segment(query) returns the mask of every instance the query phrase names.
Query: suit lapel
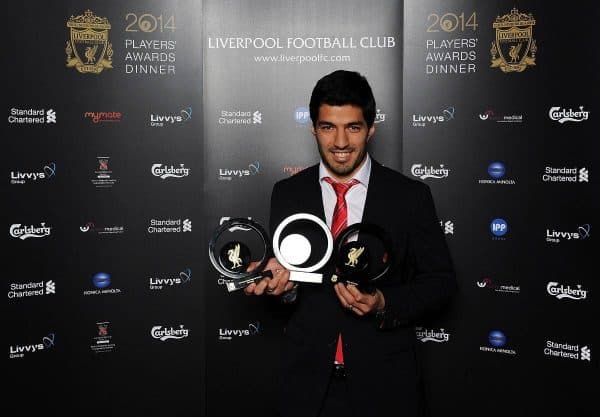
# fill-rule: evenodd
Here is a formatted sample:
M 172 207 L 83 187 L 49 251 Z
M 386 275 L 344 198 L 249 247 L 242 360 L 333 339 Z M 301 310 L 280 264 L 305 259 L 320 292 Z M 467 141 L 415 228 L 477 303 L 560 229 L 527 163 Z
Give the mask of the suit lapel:
M 298 207 L 302 207 L 304 212 L 312 214 L 325 221 L 324 206 L 323 207 L 322 194 L 319 179 L 319 164 L 310 168 L 309 181 L 305 184 L 306 190 L 303 191 L 299 190 L 297 195 L 303 200 L 299 201 Z
M 376 161 L 372 159 L 372 164 L 364 210 L 363 211 L 362 222 L 367 223 L 380 224 L 381 222 L 383 213 L 381 213 L 382 203 L 376 200 L 386 195 L 381 183 L 380 172 L 380 165 Z

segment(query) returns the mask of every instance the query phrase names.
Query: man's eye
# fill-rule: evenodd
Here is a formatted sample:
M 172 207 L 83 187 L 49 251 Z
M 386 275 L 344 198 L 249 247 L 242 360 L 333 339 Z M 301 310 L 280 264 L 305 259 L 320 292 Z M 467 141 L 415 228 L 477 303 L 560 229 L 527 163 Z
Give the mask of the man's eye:
M 321 126 L 321 130 L 325 131 L 329 131 L 333 130 L 333 126 L 327 125 L 323 126 Z
M 359 132 L 361 130 L 360 126 L 359 126 L 354 125 L 349 127 L 349 131 L 355 133 Z

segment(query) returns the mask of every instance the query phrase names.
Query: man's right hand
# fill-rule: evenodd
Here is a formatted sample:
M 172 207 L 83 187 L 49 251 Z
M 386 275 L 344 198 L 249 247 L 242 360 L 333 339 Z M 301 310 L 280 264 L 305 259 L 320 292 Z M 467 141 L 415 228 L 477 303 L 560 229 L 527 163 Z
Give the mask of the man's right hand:
M 281 265 L 279 263 L 275 258 L 270 258 L 264 270 L 270 270 L 274 278 L 264 278 L 257 283 L 252 283 L 245 287 L 244 291 L 246 295 L 262 295 L 266 293 L 267 295 L 278 296 L 290 290 L 294 287 L 294 283 L 289 281 L 290 272 Z M 251 262 L 247 269 L 249 271 L 257 267 L 260 262 Z

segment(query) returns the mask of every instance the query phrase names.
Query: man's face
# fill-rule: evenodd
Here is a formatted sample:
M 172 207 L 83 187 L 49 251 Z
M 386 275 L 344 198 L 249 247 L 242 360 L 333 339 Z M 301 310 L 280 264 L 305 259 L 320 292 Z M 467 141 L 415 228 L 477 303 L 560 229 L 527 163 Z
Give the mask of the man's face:
M 311 129 L 317 141 L 319 152 L 325 165 L 337 181 L 345 181 L 351 178 L 355 172 L 359 170 L 363 163 L 367 152 L 367 144 L 375 132 L 375 124 L 368 128 L 361 108 L 353 105 L 334 106 L 322 104 L 319 109 L 318 119 L 315 126 Z

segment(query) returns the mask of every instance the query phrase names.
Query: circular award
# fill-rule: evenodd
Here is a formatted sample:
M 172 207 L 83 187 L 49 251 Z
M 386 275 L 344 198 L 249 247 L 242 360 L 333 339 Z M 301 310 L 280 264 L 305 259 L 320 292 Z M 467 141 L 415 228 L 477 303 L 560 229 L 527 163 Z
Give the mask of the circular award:
M 271 249 L 268 236 L 263 227 L 258 223 L 250 219 L 244 218 L 232 218 L 219 226 L 214 232 L 212 237 L 209 242 L 209 259 L 217 271 L 227 279 L 225 283 L 229 292 L 244 288 L 251 283 L 258 281 L 265 276 L 269 276 L 270 272 L 268 271 L 263 272 L 271 253 Z M 259 263 L 253 270 L 247 271 L 249 264 L 258 257 L 250 251 L 250 245 L 241 240 L 231 240 L 221 245 L 218 244 L 220 236 L 231 230 L 242 230 L 245 232 L 252 232 L 259 237 L 262 248 L 262 254 L 258 261 Z
M 324 266 L 329 260 L 333 251 L 333 239 L 330 230 L 324 221 L 318 217 L 314 215 L 306 213 L 298 213 L 285 218 L 276 228 L 273 238 L 273 252 L 279 263 L 284 267 L 290 271 L 289 281 L 317 283 L 322 283 L 323 278 L 322 274 L 313 272 Z M 316 224 L 325 237 L 326 241 L 326 248 L 322 257 L 311 265 L 307 266 L 302 266 L 311 256 L 313 249 L 310 240 L 303 233 L 292 233 L 280 239 L 285 229 L 294 223 L 302 221 L 307 221 L 310 223 Z
M 336 274 L 332 276 L 332 282 L 343 282 L 355 285 L 363 292 L 373 293 L 375 289 L 374 283 L 387 274 L 392 264 L 392 241 L 390 235 L 382 228 L 372 223 L 356 223 L 343 230 L 337 237 L 334 244 L 334 261 L 337 269 Z M 349 237 L 361 233 L 356 241 L 348 242 Z

